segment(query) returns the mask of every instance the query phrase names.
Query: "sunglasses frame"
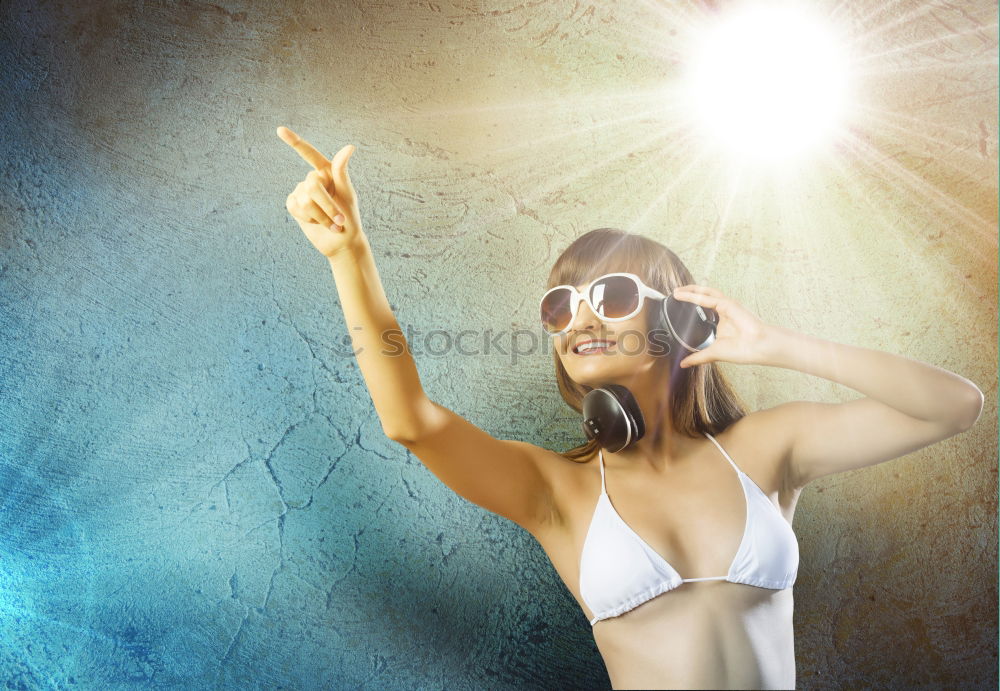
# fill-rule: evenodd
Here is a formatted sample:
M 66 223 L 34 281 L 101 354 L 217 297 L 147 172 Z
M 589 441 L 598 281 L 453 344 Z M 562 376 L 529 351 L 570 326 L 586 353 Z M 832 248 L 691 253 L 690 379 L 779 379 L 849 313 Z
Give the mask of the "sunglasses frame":
M 640 277 L 635 274 L 627 272 L 613 272 L 598 277 L 589 282 L 583 292 L 577 290 L 574 286 L 566 284 L 552 287 L 544 293 L 539 303 L 539 315 L 541 315 L 542 306 L 547 296 L 554 291 L 565 288 L 571 291 L 570 305 L 571 313 L 570 319 L 565 328 L 559 331 L 552 332 L 545 328 L 543 323 L 543 329 L 552 337 L 567 333 L 575 320 L 581 302 L 586 302 L 591 311 L 601 320 L 608 323 L 621 322 L 632 318 L 639 314 L 644 307 L 646 298 L 666 300 L 666 295 L 644 284 Z M 602 316 L 591 302 L 589 296 L 590 290 L 597 281 L 618 276 L 628 278 L 635 282 L 638 289 L 639 300 L 636 309 L 628 315 L 621 317 L 613 318 Z

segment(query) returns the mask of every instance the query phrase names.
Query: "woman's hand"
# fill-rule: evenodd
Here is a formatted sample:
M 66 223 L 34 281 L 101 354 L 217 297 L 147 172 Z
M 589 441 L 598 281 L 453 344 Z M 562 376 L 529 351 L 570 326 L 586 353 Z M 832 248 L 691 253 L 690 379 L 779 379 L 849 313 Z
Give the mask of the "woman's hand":
M 754 364 L 763 362 L 768 337 L 772 328 L 738 303 L 712 288 L 691 284 L 675 289 L 673 295 L 675 299 L 690 302 L 716 311 L 719 316 L 715 340 L 706 348 L 682 359 L 679 365 L 683 368 L 715 361 L 725 361 L 742 364 Z
M 347 171 L 347 163 L 356 148 L 352 145 L 345 146 L 329 161 L 317 150 L 287 127 L 277 127 L 277 135 L 314 168 L 286 199 L 286 207 L 291 216 L 296 220 L 311 243 L 326 257 L 331 258 L 339 252 L 359 246 L 364 239 L 358 210 L 357 197 Z

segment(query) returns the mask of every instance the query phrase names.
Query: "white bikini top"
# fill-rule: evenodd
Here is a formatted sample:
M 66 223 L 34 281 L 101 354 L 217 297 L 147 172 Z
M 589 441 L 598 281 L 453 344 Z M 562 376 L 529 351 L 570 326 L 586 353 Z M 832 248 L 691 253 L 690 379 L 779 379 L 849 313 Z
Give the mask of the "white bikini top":
M 736 471 L 743 487 L 747 508 L 743 538 L 726 576 L 684 578 L 627 525 L 614 508 L 606 491 L 603 454 L 599 452 L 602 487 L 584 543 L 580 563 L 580 592 L 583 600 L 595 615 L 590 621 L 592 626 L 601 620 L 618 616 L 688 581 L 722 580 L 779 590 L 791 587 L 795 582 L 799 558 L 797 539 L 791 526 L 755 482 L 739 469 L 715 438 L 704 433 L 719 449 Z

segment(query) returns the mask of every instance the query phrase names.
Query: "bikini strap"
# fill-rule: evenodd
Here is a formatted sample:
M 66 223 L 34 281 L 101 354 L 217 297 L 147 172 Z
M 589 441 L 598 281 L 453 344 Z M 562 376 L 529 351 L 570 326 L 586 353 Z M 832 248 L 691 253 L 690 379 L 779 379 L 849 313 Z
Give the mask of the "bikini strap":
M 601 476 L 602 489 L 602 493 L 606 493 L 605 478 L 605 472 L 603 460 L 603 456 L 602 449 L 599 449 L 599 461 Z
M 705 436 L 709 438 L 722 453 L 729 462 L 731 464 L 738 474 L 742 473 L 741 469 L 738 467 L 728 454 L 714 437 L 706 432 L 705 431 Z

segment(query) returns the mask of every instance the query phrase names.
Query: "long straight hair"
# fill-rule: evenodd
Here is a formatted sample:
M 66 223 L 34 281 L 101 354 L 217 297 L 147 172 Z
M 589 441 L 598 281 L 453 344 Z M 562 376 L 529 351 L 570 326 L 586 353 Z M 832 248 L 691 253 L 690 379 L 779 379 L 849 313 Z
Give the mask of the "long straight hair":
M 668 295 L 677 287 L 695 283 L 691 273 L 675 253 L 657 241 L 613 228 L 599 228 L 588 232 L 572 242 L 557 259 L 549 274 L 546 289 L 559 285 L 578 285 L 605 273 L 625 271 L 636 274 L 650 287 Z M 717 366 L 714 362 L 682 369 L 672 365 L 669 401 L 669 412 L 674 429 L 690 437 L 702 436 L 704 432 L 717 434 L 747 414 L 746 407 Z M 569 406 L 582 415 L 582 399 L 593 387 L 576 383 L 570 378 L 553 346 L 553 355 L 559 392 Z M 587 462 L 596 452 L 600 443 L 595 438 L 563 452 L 563 457 L 578 462 Z M 687 355 L 678 344 L 673 344 L 671 352 L 662 356 L 677 361 Z

